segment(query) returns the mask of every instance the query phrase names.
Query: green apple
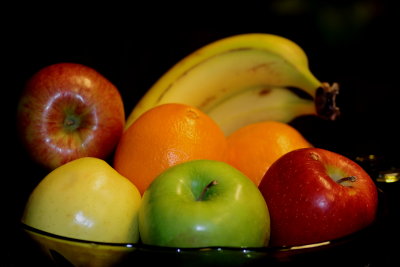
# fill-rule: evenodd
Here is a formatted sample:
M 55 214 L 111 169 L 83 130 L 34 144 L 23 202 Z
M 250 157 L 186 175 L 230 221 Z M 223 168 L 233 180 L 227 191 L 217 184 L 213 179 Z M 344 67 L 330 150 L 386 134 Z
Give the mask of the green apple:
M 235 168 L 225 163 L 211 160 L 192 160 L 169 168 L 157 177 L 143 194 L 141 206 L 139 210 L 139 230 L 141 239 L 144 244 L 179 248 L 220 246 L 229 247 L 260 247 L 268 244 L 270 232 L 270 220 L 268 208 L 262 194 L 251 180 Z
M 83 157 L 62 165 L 51 172 L 35 187 L 28 200 L 22 218 L 22 222 L 27 225 L 53 234 L 74 238 L 93 241 L 123 243 L 134 243 L 139 240 L 138 223 L 138 212 L 141 201 L 141 196 L 138 190 L 129 180 L 122 176 L 107 163 L 101 159 L 89 157 Z

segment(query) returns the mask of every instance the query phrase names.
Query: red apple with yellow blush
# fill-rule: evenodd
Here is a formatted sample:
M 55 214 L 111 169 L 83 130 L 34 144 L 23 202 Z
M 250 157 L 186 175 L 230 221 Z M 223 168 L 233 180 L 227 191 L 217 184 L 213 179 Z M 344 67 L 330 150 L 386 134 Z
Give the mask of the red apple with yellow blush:
M 31 77 L 26 84 L 19 101 L 17 113 L 17 124 L 19 134 L 24 145 L 32 158 L 40 164 L 49 169 L 53 169 L 72 160 L 83 157 L 90 156 L 104 159 L 113 151 L 123 132 L 125 117 L 123 102 L 118 89 L 107 79 L 97 71 L 87 66 L 73 63 L 57 63 L 43 68 Z
M 262 179 L 259 188 L 267 202 L 271 219 L 271 234 L 270 245 L 275 246 L 292 246 L 309 244 L 327 241 L 345 236 L 358 231 L 372 224 L 376 217 L 378 202 L 378 193 L 376 185 L 370 177 L 358 164 L 346 157 L 334 152 L 317 148 L 306 148 L 292 151 L 286 154 L 273 163 Z

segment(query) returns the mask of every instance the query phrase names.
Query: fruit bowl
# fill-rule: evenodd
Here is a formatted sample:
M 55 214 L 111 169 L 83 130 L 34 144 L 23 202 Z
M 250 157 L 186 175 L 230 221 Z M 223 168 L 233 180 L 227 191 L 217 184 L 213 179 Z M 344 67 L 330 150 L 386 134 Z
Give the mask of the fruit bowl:
M 177 266 L 268 266 L 268 264 L 290 266 L 309 265 L 332 266 L 366 266 L 374 261 L 381 244 L 385 237 L 383 224 L 385 220 L 386 206 L 384 193 L 379 189 L 379 206 L 377 219 L 373 224 L 357 232 L 341 238 L 318 243 L 288 247 L 273 247 L 251 248 L 227 247 L 177 248 L 159 247 L 140 244 L 95 242 L 70 238 L 56 235 L 36 229 L 24 224 L 20 225 L 24 232 L 40 249 L 49 259 L 58 266 L 136 266 L 142 263 L 149 265 L 164 262 Z

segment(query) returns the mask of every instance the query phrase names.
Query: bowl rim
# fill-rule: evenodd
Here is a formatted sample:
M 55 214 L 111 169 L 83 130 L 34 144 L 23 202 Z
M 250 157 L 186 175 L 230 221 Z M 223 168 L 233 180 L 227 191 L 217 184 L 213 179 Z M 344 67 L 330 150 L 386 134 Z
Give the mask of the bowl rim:
M 245 246 L 241 247 L 219 246 L 193 247 L 171 247 L 152 245 L 145 244 L 140 242 L 134 243 L 121 243 L 111 242 L 93 241 L 63 236 L 44 231 L 28 225 L 22 222 L 21 223 L 21 228 L 26 231 L 48 238 L 80 244 L 86 244 L 100 246 L 117 247 L 122 248 L 161 251 L 189 252 L 198 251 L 239 251 L 244 253 L 249 252 L 269 253 L 289 251 L 303 251 L 311 249 L 317 249 L 323 247 L 336 246 L 345 243 L 350 242 L 368 234 L 378 224 L 377 220 L 373 223 L 358 231 L 345 236 L 330 240 L 308 244 L 288 246 L 275 246 L 247 247 Z
M 152 245 L 141 243 L 140 240 L 136 243 L 124 243 L 112 242 L 94 241 L 70 237 L 59 235 L 42 230 L 36 228 L 28 225 L 22 221 L 20 223 L 21 227 L 24 231 L 33 233 L 48 238 L 52 238 L 57 240 L 83 244 L 123 248 L 162 251 L 188 252 L 199 251 L 233 251 L 250 252 L 269 253 L 291 251 L 303 251 L 339 245 L 362 238 L 381 226 L 385 219 L 387 212 L 387 206 L 385 193 L 381 188 L 377 187 L 378 195 L 378 207 L 376 217 L 374 221 L 360 230 L 338 238 L 309 244 L 285 246 L 275 246 L 247 247 L 216 246 L 196 247 L 172 247 Z

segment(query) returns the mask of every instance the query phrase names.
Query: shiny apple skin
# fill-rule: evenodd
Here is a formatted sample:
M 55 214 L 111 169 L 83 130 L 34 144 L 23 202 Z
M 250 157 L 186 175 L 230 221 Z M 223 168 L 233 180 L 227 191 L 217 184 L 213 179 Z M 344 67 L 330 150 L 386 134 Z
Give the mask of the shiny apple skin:
M 371 224 L 376 218 L 378 199 L 377 187 L 371 178 L 361 167 L 351 160 L 337 153 L 317 148 L 307 148 L 289 152 L 276 161 L 266 173 L 259 186 L 269 208 L 271 219 L 271 238 L 270 245 L 275 246 L 294 246 L 326 241 L 342 237 L 362 229 Z M 337 179 L 350 176 L 355 176 L 357 181 L 351 182 L 336 183 Z
M 22 218 L 22 222 L 37 229 L 61 236 L 91 241 L 118 243 L 135 243 L 139 241 L 138 220 L 138 212 L 141 201 L 141 196 L 138 190 L 131 182 L 116 171 L 106 162 L 97 158 L 83 157 L 58 167 L 41 180 L 31 193 L 25 207 Z
M 270 227 L 268 208 L 263 197 L 258 189 L 250 179 L 233 167 L 223 162 L 208 160 L 195 160 L 176 165 L 168 169 L 155 179 L 143 195 L 142 202 L 139 212 L 139 228 L 141 239 L 144 244 L 160 246 L 185 248 L 217 246 L 238 247 L 260 247 L 265 246 L 269 243 Z M 213 181 L 217 183 L 210 187 L 204 197 L 200 198 L 202 190 Z
M 53 169 L 74 159 L 87 156 L 97 157 L 104 159 L 113 151 L 123 131 L 125 120 L 124 107 L 120 93 L 112 83 L 94 69 L 80 64 L 70 63 L 59 63 L 42 68 L 28 81 L 20 98 L 17 114 L 17 126 L 22 141 L 33 159 L 49 169 Z

